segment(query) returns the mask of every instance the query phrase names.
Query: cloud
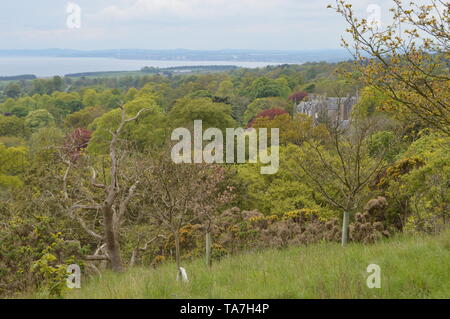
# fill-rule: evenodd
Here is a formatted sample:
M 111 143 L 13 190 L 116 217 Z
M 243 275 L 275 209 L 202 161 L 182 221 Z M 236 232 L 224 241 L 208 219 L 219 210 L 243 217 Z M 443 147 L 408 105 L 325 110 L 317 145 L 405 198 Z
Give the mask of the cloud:
M 138 18 L 152 17 L 152 16 L 164 14 L 165 15 L 180 16 L 184 16 L 192 11 L 191 7 L 189 6 L 190 0 L 185 1 L 181 0 L 138 0 L 130 5 L 125 6 L 113 5 L 108 6 L 101 11 L 99 15 L 100 18 L 126 20 L 130 20 Z
M 0 25 L 7 33 L 0 32 L 0 47 L 24 47 L 33 46 L 82 48 L 113 48 L 117 47 L 168 48 L 184 47 L 193 49 L 224 48 L 293 49 L 333 48 L 339 46 L 339 40 L 345 29 L 345 22 L 332 10 L 326 8 L 327 4 L 334 3 L 336 0 L 95 0 L 69 0 L 80 5 L 82 12 L 82 28 L 77 30 L 64 30 L 67 16 L 66 1 L 56 3 L 56 0 L 42 0 L 32 4 L 26 0 L 16 0 L 0 4 Z M 385 19 L 388 8 L 392 5 L 393 0 L 351 0 L 359 17 L 365 15 L 368 4 L 380 4 Z M 25 5 L 29 10 L 22 10 Z
M 81 39 L 97 39 L 102 37 L 106 35 L 106 31 L 102 29 L 92 28 L 85 28 L 75 29 L 61 28 L 59 29 L 53 29 L 43 30 L 45 29 L 38 30 L 38 29 L 9 32 L 7 34 L 14 37 L 19 37 L 25 39 L 29 39 L 52 40 L 50 39 L 58 40 L 74 38 Z M 6 32 L 1 32 L 0 34 L 6 34 Z
M 316 4 L 311 4 L 311 1 L 287 0 L 136 0 L 131 2 L 129 0 L 121 5 L 111 5 L 106 7 L 99 13 L 98 17 L 106 19 L 122 20 L 149 19 L 155 18 L 160 19 L 163 17 L 168 19 L 170 18 L 188 20 L 197 20 L 201 19 L 212 20 L 224 18 L 234 18 L 238 17 L 247 18 L 251 17 L 268 18 L 275 16 L 311 13 L 311 9 L 325 8 L 325 2 L 315 0 Z M 317 2 L 323 2 L 323 5 L 317 4 Z

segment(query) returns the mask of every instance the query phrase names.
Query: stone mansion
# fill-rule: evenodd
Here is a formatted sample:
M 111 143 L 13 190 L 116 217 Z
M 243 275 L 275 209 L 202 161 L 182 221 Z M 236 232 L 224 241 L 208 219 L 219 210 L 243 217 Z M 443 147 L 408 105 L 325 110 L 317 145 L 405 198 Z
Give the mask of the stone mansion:
M 333 122 L 347 122 L 350 118 L 351 112 L 353 107 L 357 102 L 358 98 L 357 96 L 349 97 L 351 96 L 343 97 L 332 97 L 320 96 L 316 95 L 314 96 L 308 96 L 305 100 L 301 102 L 295 107 L 294 112 L 308 115 L 317 120 L 320 118 L 327 118 Z

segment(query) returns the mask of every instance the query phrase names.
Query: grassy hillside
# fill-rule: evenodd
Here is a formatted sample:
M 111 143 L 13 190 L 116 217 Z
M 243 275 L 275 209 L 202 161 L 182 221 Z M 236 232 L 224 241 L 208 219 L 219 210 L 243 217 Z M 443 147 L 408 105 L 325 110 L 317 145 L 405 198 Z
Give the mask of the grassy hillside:
M 337 244 L 322 244 L 305 247 L 294 247 L 284 250 L 270 250 L 227 257 L 218 262 L 209 271 L 204 265 L 203 260 L 183 263 L 191 280 L 188 284 L 175 281 L 176 273 L 174 264 L 166 264 L 155 270 L 148 268 L 136 268 L 121 274 L 106 272 L 99 277 L 81 282 L 83 287 L 66 293 L 66 298 L 446 298 L 450 297 L 450 231 L 438 237 L 398 237 L 372 245 L 351 244 L 344 249 Z M 381 289 L 369 289 L 366 284 L 367 275 L 366 267 L 373 263 L 381 266 Z

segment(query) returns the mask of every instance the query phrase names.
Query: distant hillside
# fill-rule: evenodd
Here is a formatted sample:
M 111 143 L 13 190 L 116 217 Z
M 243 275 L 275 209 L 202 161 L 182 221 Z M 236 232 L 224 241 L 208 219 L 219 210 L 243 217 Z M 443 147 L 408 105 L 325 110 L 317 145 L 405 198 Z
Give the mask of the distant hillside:
M 126 59 L 149 60 L 210 61 L 229 61 L 252 62 L 302 63 L 309 62 L 337 62 L 347 60 L 351 58 L 347 51 L 340 49 L 318 50 L 293 51 L 289 50 L 236 50 L 232 49 L 222 50 L 189 50 L 185 49 L 163 50 L 129 49 L 93 50 L 86 51 L 78 50 L 56 49 L 45 49 L 43 50 L 0 50 L 0 56 L 39 57 L 96 57 Z
M 30 74 L 25 74 L 25 75 L 7 76 L 0 76 L 0 81 L 11 81 L 28 80 L 32 80 L 38 78 L 34 75 Z

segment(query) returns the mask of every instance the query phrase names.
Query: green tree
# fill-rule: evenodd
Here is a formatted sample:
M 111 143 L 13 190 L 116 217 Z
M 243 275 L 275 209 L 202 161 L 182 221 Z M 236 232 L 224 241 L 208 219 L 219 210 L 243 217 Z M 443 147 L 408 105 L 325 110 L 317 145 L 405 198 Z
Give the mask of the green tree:
M 155 147 L 164 143 L 166 137 L 167 123 L 166 116 L 157 104 L 155 100 L 155 96 L 150 94 L 144 94 L 127 103 L 123 107 L 128 117 L 133 117 L 139 110 L 143 109 L 147 110 L 139 117 L 139 119 L 128 124 L 121 130 L 121 136 L 127 140 L 140 150 L 149 147 Z M 122 109 L 115 109 L 104 114 L 95 120 L 88 128 L 94 131 L 88 149 L 90 152 L 99 153 L 103 153 L 107 151 L 112 137 L 110 132 L 118 126 L 121 120 Z
M 300 155 L 300 150 L 298 146 L 292 145 L 280 147 L 280 167 L 278 173 L 274 175 L 264 175 L 260 174 L 260 168 L 259 164 L 245 164 L 237 166 L 238 174 L 238 179 L 243 185 L 243 196 L 241 204 L 242 208 L 251 210 L 256 209 L 267 216 L 272 215 L 276 215 L 281 216 L 285 213 L 296 210 L 305 208 L 319 210 L 322 218 L 329 218 L 337 215 L 338 213 L 321 195 L 303 181 L 297 174 L 301 174 L 300 172 L 292 173 L 297 166 L 294 161 L 289 160 L 296 154 Z
M 54 105 L 59 112 L 57 113 L 63 113 L 63 115 L 69 114 L 80 110 L 84 107 L 80 96 L 78 92 L 72 92 L 68 93 L 64 92 L 55 92 L 51 95 L 54 100 Z
M 38 152 L 45 150 L 52 150 L 56 147 L 62 145 L 64 140 L 64 135 L 60 129 L 55 127 L 42 127 L 36 131 L 32 134 L 29 140 L 29 145 L 30 153 L 36 154 Z
M 11 83 L 7 85 L 5 89 L 5 93 L 7 97 L 12 98 L 14 99 L 19 97 L 21 93 L 21 89 L 19 85 L 16 83 Z
M 448 224 L 450 201 L 450 193 L 448 187 L 448 181 L 450 177 L 450 168 L 448 164 L 450 160 L 449 143 L 449 138 L 440 134 L 425 134 L 409 146 L 407 150 L 396 156 L 397 161 L 389 166 L 378 179 L 376 185 L 382 196 L 386 197 L 389 204 L 385 217 L 399 230 L 407 229 L 431 232 L 438 232 Z
M 25 125 L 33 131 L 35 131 L 40 128 L 45 127 L 51 127 L 55 125 L 55 120 L 52 114 L 50 114 L 47 110 L 43 109 L 40 109 L 33 111 L 28 114 L 25 119 Z
M 98 105 L 98 99 L 97 92 L 93 89 L 89 89 L 91 88 L 84 90 L 82 97 L 82 102 L 84 106 L 91 107 Z
M 40 95 L 48 93 L 47 92 L 47 90 L 45 80 L 41 79 L 34 79 L 32 83 L 32 87 L 30 93 L 30 95 L 36 94 L 40 94 Z
M 29 111 L 26 107 L 18 105 L 18 106 L 13 107 L 11 110 L 11 114 L 13 114 L 15 116 L 20 118 L 25 117 L 28 115 Z
M 62 91 L 64 86 L 64 84 L 61 77 L 59 76 L 54 76 L 52 80 L 53 91 Z M 51 93 L 50 91 L 49 93 Z
M 27 134 L 25 127 L 25 125 L 24 120 L 15 116 L 4 116 L 0 115 L 0 136 L 6 136 L 25 137 Z
M 213 94 L 207 90 L 198 90 L 189 94 L 187 97 L 191 99 L 202 98 L 208 98 L 212 99 L 213 98 Z
M 414 156 L 424 160 L 425 165 L 417 168 L 410 172 L 405 178 L 404 184 L 408 190 L 412 200 L 417 201 L 416 204 L 412 204 L 418 215 L 422 214 L 422 216 L 428 215 L 441 217 L 445 224 L 448 220 L 448 216 L 450 201 L 450 193 L 448 187 L 448 181 L 450 177 L 450 150 L 449 152 L 450 139 L 442 134 L 431 134 L 424 135 L 419 139 L 412 143 L 406 151 L 401 154 L 401 158 L 409 158 Z
M 87 128 L 95 119 L 99 117 L 105 113 L 105 109 L 100 106 L 93 107 L 87 107 L 77 112 L 75 112 L 67 116 L 65 120 L 65 125 L 72 128 Z
M 228 80 L 225 80 L 221 82 L 216 92 L 216 96 L 223 97 L 232 97 L 234 94 L 234 87 L 232 81 Z
M 0 189 L 16 188 L 22 185 L 22 181 L 18 175 L 22 172 L 24 167 L 27 165 L 26 156 L 26 149 L 23 147 L 11 147 L 9 148 L 0 143 Z
M 372 157 L 380 153 L 381 150 L 385 149 L 386 151 L 384 157 L 386 161 L 392 163 L 397 155 L 400 153 L 402 145 L 396 136 L 394 132 L 390 131 L 380 131 L 375 133 L 370 137 L 369 146 L 369 153 Z
M 287 98 L 289 94 L 290 90 L 288 82 L 285 78 L 280 78 L 275 80 L 265 77 L 260 77 L 252 82 L 251 86 L 247 90 L 247 94 L 254 99 L 258 98 L 275 97 L 282 97 Z
M 170 126 L 175 128 L 178 127 L 192 127 L 194 120 L 203 120 L 203 128 L 213 127 L 221 129 L 235 127 L 236 123 L 231 116 L 232 109 L 230 105 L 219 103 L 215 103 L 209 98 L 200 98 L 194 99 L 184 98 L 178 100 L 168 114 Z

